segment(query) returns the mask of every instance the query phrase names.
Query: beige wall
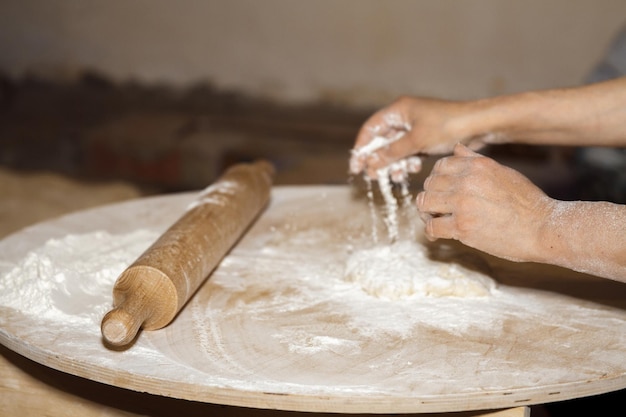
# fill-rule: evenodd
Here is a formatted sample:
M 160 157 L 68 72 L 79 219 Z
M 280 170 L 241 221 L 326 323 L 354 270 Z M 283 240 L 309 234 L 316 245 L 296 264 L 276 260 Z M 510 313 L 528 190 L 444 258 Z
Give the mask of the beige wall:
M 119 80 L 165 81 L 179 85 L 208 80 L 220 88 L 231 88 L 284 101 L 325 99 L 340 103 L 378 105 L 401 93 L 434 95 L 452 98 L 468 98 L 529 89 L 576 84 L 581 81 L 604 52 L 609 42 L 626 17 L 626 1 L 622 0 L 319 0 L 204 0 L 7 0 L 0 4 L 0 69 L 17 76 L 29 71 L 65 78 L 84 68 L 93 68 Z

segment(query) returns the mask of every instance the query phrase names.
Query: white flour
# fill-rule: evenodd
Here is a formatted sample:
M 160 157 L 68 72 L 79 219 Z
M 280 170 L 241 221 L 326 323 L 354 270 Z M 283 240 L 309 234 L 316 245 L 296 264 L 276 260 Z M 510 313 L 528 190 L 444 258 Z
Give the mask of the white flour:
M 413 208 L 413 197 L 410 193 L 409 188 L 409 173 L 417 171 L 421 165 L 421 159 L 417 157 L 411 157 L 392 164 L 387 167 L 377 170 L 378 187 L 385 203 L 385 212 L 384 221 L 387 228 L 389 241 L 393 243 L 399 238 L 399 208 L 406 210 Z M 370 207 L 375 218 L 375 212 L 373 202 L 373 192 L 371 186 L 371 181 L 365 176 L 368 186 L 368 196 Z M 399 202 L 394 192 L 394 186 L 399 186 L 400 190 Z
M 50 239 L 42 246 L 31 252 L 0 280 L 0 305 L 13 308 L 42 319 L 61 321 L 68 324 L 85 324 L 94 331 L 99 331 L 99 324 L 102 317 L 111 307 L 113 286 L 116 279 L 158 236 L 154 231 L 138 230 L 129 234 L 114 235 L 101 231 L 79 235 L 71 234 L 59 239 Z M 81 304 L 77 305 L 75 300 L 81 300 Z
M 240 182 L 223 179 L 206 187 L 199 195 L 187 208 L 188 212 L 199 205 L 206 204 L 210 204 L 220 206 L 226 206 L 231 201 L 231 197 L 241 191 L 242 186 Z
M 501 285 L 486 296 L 424 296 L 410 287 L 390 293 L 393 299 L 376 295 L 360 282 L 345 280 L 345 270 L 372 248 L 367 222 L 367 207 L 352 199 L 349 190 L 324 187 L 323 192 L 308 188 L 276 189 L 271 206 L 227 257 L 171 325 L 161 330 L 143 333 L 131 348 L 122 352 L 109 350 L 101 343 L 99 320 L 110 307 L 114 280 L 158 235 L 140 230 L 117 234 L 98 232 L 65 236 L 29 248 L 30 254 L 0 261 L 0 337 L 27 342 L 28 350 L 69 371 L 95 369 L 105 382 L 115 385 L 125 380 L 129 388 L 173 396 L 201 392 L 232 393 L 233 398 L 268 398 L 299 395 L 326 399 L 323 405 L 345 403 L 345 398 L 386 398 L 390 401 L 423 398 L 450 400 L 450 393 L 460 400 L 466 393 L 481 398 L 521 389 L 520 399 L 527 398 L 529 388 L 582 382 L 585 387 L 592 381 L 623 376 L 626 317 L 622 310 L 553 291 L 563 276 L 518 264 L 507 276 L 515 286 Z M 377 267 L 385 263 L 384 251 L 396 247 L 391 257 L 408 255 L 396 268 L 429 274 L 436 263 L 419 264 L 420 255 L 403 236 L 391 246 L 380 244 L 375 255 Z M 155 219 L 171 211 L 159 204 L 147 202 L 117 209 L 135 225 L 134 217 L 149 212 Z M 461 260 L 457 245 L 450 244 L 448 253 L 438 244 L 428 244 L 428 260 Z M 390 271 L 385 270 L 376 277 L 389 278 Z M 548 286 L 534 289 L 534 284 L 546 281 Z M 444 278 L 458 271 L 451 267 Z M 570 366 L 583 358 L 580 366 Z
M 412 197 L 409 192 L 408 178 L 410 173 L 414 173 L 420 170 L 422 163 L 419 157 L 413 156 L 393 163 L 376 171 L 377 183 L 385 204 L 385 210 L 384 221 L 387 228 L 389 241 L 393 242 L 398 239 L 398 214 L 399 206 L 398 201 L 394 194 L 394 185 L 398 185 L 401 190 L 401 203 L 403 208 L 409 207 L 412 201 Z M 372 140 L 362 147 L 353 150 L 350 162 L 352 172 L 358 171 L 357 165 L 361 164 L 366 158 L 377 157 L 377 151 L 401 139 L 410 129 L 410 125 L 402 121 L 401 117 L 394 113 L 385 115 L 385 124 L 394 130 L 386 136 L 380 136 L 382 126 L 376 126 L 370 130 L 373 136 Z M 373 202 L 373 195 L 372 182 L 365 171 L 363 175 L 368 187 L 368 196 L 370 209 L 374 218 L 375 212 Z M 378 237 L 374 229 L 373 234 L 374 242 L 378 241 Z
M 367 293 L 376 297 L 394 300 L 418 296 L 429 297 L 484 297 L 490 295 L 495 288 L 495 281 L 483 273 L 468 268 L 456 262 L 452 259 L 438 260 L 430 258 L 425 246 L 411 241 L 401 241 L 391 245 L 379 246 L 354 252 L 347 260 L 345 275 L 346 280 L 356 283 Z
M 393 193 L 393 186 L 389 174 L 389 168 L 378 169 L 377 175 L 378 177 L 378 182 L 377 182 L 385 203 L 385 215 L 384 220 L 387 227 L 389 241 L 394 242 L 398 237 L 398 203 Z
M 383 125 L 377 125 L 369 129 L 373 139 L 365 145 L 359 148 L 353 149 L 350 163 L 352 172 L 356 172 L 357 168 L 356 164 L 361 160 L 370 156 L 376 156 L 375 152 L 380 149 L 388 146 L 392 143 L 402 138 L 411 128 L 410 124 L 404 121 L 400 115 L 396 113 L 388 113 L 384 115 L 384 126 L 392 132 L 383 132 Z
M 242 406 L 279 399 L 321 398 L 324 411 L 339 403 L 344 412 L 346 399 L 376 398 L 386 402 L 375 413 L 416 411 L 394 408 L 394 403 L 409 403 L 417 397 L 446 403 L 510 393 L 507 397 L 522 400 L 565 386 L 593 387 L 593 381 L 617 380 L 624 375 L 624 348 L 626 341 L 626 315 L 621 308 L 558 292 L 556 284 L 586 290 L 597 283 L 568 280 L 563 276 L 516 263 L 513 270 L 494 268 L 514 286 L 501 285 L 487 297 L 424 296 L 417 294 L 392 300 L 368 293 L 360 283 L 347 281 L 344 276 L 350 257 L 371 248 L 367 206 L 355 200 L 352 193 L 343 187 L 276 187 L 271 205 L 169 327 L 153 332 L 143 332 L 132 347 L 122 352 L 108 349 L 102 344 L 99 324 L 104 313 L 109 309 L 115 277 L 157 238 L 155 233 L 132 230 L 138 227 L 164 229 L 159 219 L 169 218 L 192 200 L 147 200 L 111 209 L 112 218 L 129 218 L 114 228 L 125 233 L 84 233 L 48 240 L 43 238 L 86 220 L 87 225 L 107 217 L 94 212 L 37 231 L 37 245 L 32 245 L 30 233 L 25 241 L 9 239 L 0 243 L 0 340 L 21 345 L 27 356 L 63 370 L 101 378 L 101 382 L 156 394 L 187 398 L 192 386 L 202 401 L 253 399 Z M 437 259 L 444 259 L 439 242 L 427 245 Z M 457 245 L 449 244 L 450 260 L 458 259 Z M 409 244 L 400 238 L 393 246 Z M 582 358 L 585 366 L 571 366 Z

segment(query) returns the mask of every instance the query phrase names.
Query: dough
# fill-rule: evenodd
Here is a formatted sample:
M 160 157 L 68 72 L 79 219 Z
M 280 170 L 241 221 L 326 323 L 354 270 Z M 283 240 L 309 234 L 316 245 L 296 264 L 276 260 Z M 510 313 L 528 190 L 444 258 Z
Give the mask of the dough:
M 375 297 L 394 300 L 420 296 L 427 297 L 485 297 L 491 295 L 496 285 L 495 281 L 486 274 L 487 270 L 486 263 L 482 266 L 479 258 L 462 255 L 445 245 L 431 248 L 417 242 L 407 241 L 399 241 L 391 245 L 381 245 L 366 249 L 354 251 L 347 260 L 344 279 L 358 285 L 365 292 Z

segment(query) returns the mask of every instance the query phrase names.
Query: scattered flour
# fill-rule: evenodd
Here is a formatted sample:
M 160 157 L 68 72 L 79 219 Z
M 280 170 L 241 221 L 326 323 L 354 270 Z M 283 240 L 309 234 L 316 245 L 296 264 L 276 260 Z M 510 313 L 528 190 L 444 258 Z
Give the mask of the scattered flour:
M 86 234 L 71 234 L 59 239 L 50 239 L 45 244 L 29 253 L 0 280 L 0 306 L 14 308 L 28 315 L 34 315 L 41 319 L 57 320 L 69 324 L 94 324 L 93 329 L 99 332 L 99 323 L 103 315 L 111 308 L 113 284 L 118 277 L 158 236 L 156 232 L 138 230 L 127 234 L 113 235 L 103 231 L 98 231 Z
M 483 297 L 491 295 L 496 286 L 495 281 L 485 274 L 479 271 L 471 269 L 452 259 L 437 260 L 430 257 L 427 248 L 423 245 L 410 241 L 400 241 L 390 245 L 382 245 L 354 252 L 348 259 L 346 264 L 345 277 L 347 281 L 356 283 L 367 293 L 375 297 L 395 300 L 417 296 L 432 297 Z
M 308 331 L 300 329 L 294 331 L 272 335 L 282 344 L 286 344 L 290 352 L 309 355 L 325 351 L 330 351 L 342 355 L 350 354 L 361 349 L 357 341 L 317 334 L 312 334 Z
M 348 397 L 429 398 L 448 400 L 450 392 L 481 397 L 487 392 L 508 392 L 518 386 L 526 396 L 529 387 L 542 387 L 580 381 L 584 384 L 623 372 L 626 319 L 621 309 L 522 286 L 502 286 L 492 297 L 412 296 L 391 300 L 372 296 L 344 278 L 347 258 L 364 258 L 371 243 L 365 235 L 349 253 L 339 249 L 345 232 L 368 216 L 366 210 L 346 224 L 341 208 L 330 212 L 333 223 L 341 226 L 320 228 L 311 218 L 319 213 L 319 206 L 291 190 L 277 190 L 276 204 L 263 220 L 268 228 L 237 246 L 204 288 L 178 318 L 174 326 L 143 336 L 132 349 L 122 352 L 106 350 L 99 341 L 99 321 L 111 303 L 111 289 L 118 274 L 156 238 L 156 233 L 140 231 L 114 235 L 98 232 L 51 239 L 24 258 L 0 263 L 0 321 L 6 323 L 16 315 L 3 313 L 17 308 L 30 318 L 14 324 L 15 338 L 29 338 L 34 348 L 54 355 L 49 358 L 84 369 L 95 367 L 99 375 L 111 375 L 109 383 L 118 383 L 120 373 L 135 373 L 134 380 L 153 388 L 155 379 L 186 387 L 192 384 L 204 392 L 281 393 L 342 400 Z M 395 257 L 410 251 L 405 267 L 420 259 L 420 249 L 402 240 L 374 254 L 381 257 L 395 246 Z M 332 191 L 328 201 L 346 201 L 350 195 Z M 538 271 L 533 268 L 519 270 L 519 283 Z M 572 360 L 585 358 L 585 366 L 571 367 Z M 80 305 L 67 294 L 79 293 Z M 424 266 L 414 265 L 415 271 L 427 273 Z M 547 273 L 548 289 L 555 279 Z M 412 290 L 391 292 L 394 297 Z M 389 277 L 388 270 L 376 277 Z M 407 252 L 396 247 L 407 244 Z M 90 303 L 81 300 L 89 293 Z M 584 336 L 593 335 L 593 344 Z

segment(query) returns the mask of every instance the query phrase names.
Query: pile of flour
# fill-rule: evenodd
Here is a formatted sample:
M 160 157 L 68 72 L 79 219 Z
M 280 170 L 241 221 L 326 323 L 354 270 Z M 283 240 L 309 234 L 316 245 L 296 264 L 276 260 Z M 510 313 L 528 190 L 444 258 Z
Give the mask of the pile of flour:
M 347 281 L 355 283 L 364 291 L 374 297 L 393 300 L 415 297 L 485 297 L 491 295 L 496 287 L 496 282 L 482 271 L 474 269 L 454 258 L 439 260 L 431 257 L 426 246 L 413 241 L 406 240 L 387 245 L 381 245 L 353 252 L 347 259 L 344 277 Z

